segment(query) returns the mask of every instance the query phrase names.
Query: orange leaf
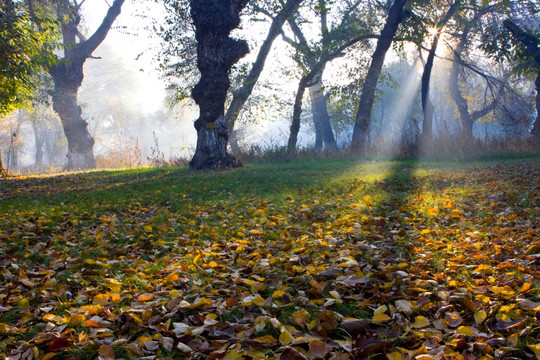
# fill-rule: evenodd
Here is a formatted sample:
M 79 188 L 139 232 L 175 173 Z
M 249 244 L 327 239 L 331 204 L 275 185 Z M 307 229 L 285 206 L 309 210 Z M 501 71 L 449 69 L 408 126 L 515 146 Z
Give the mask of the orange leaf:
M 154 299 L 154 295 L 150 293 L 144 293 L 146 294 L 142 294 L 137 297 L 137 301 L 140 302 L 144 302 L 149 301 L 153 299 Z

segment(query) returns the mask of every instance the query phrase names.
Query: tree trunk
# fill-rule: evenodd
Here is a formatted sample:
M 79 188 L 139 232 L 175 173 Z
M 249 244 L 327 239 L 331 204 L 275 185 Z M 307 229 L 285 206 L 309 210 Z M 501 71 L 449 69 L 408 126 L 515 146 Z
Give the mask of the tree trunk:
M 337 147 L 335 138 L 331 126 L 327 106 L 327 97 L 324 92 L 324 88 L 322 82 L 322 76 L 318 76 L 315 84 L 309 88 L 312 104 L 313 121 L 316 129 L 316 141 L 315 148 L 318 149 L 325 147 L 330 150 L 333 150 Z M 319 139 L 317 142 L 317 136 Z
M 302 111 L 303 98 L 309 79 L 305 76 L 303 76 L 299 83 L 294 105 L 293 108 L 293 116 L 290 129 L 290 132 L 287 149 L 287 153 L 290 155 L 296 152 L 297 143 L 299 130 L 300 130 L 300 119 Z
M 38 123 L 40 121 L 36 118 L 32 118 L 31 123 L 34 134 L 36 152 L 35 153 L 35 161 L 34 165 L 36 169 L 43 168 L 43 154 L 44 138 L 45 136 L 44 131 L 40 131 Z
M 95 168 L 95 163 L 93 151 L 94 140 L 88 130 L 88 124 L 81 116 L 82 112 L 80 107 L 77 103 L 77 92 L 83 80 L 83 62 L 71 62 L 70 64 L 55 67 L 51 72 L 55 86 L 52 97 L 53 101 L 53 108 L 60 117 L 66 138 L 68 142 L 67 167 L 68 170 L 80 170 Z
M 196 29 L 197 51 L 197 65 L 201 74 L 200 82 L 193 89 L 192 96 L 200 109 L 200 115 L 194 124 L 197 131 L 197 143 L 195 153 L 190 163 L 190 167 L 194 169 L 215 169 L 242 166 L 240 162 L 227 152 L 228 132 L 224 112 L 224 106 L 228 89 L 230 85 L 229 74 L 231 67 L 241 58 L 247 54 L 249 50 L 247 42 L 233 39 L 229 37 L 231 31 L 237 28 L 240 23 L 239 12 L 247 5 L 247 0 L 223 0 L 219 1 L 191 0 L 190 5 L 192 18 Z
M 124 0 L 115 0 L 109 9 L 101 24 L 91 37 L 77 44 L 76 38 L 79 32 L 78 27 L 81 19 L 78 13 L 79 8 L 73 5 L 67 0 L 62 0 L 58 2 L 57 14 L 62 30 L 64 50 L 64 58 L 48 69 L 54 83 L 53 97 L 53 109 L 59 114 L 68 143 L 67 170 L 80 170 L 94 168 L 95 164 L 93 152 L 94 140 L 88 130 L 88 123 L 81 117 L 82 111 L 77 102 L 77 92 L 83 81 L 83 67 L 86 60 L 105 38 L 111 26 L 120 13 Z
M 422 136 L 423 142 L 429 145 L 433 138 L 433 121 L 434 107 L 429 97 L 429 92 L 430 78 L 434 62 L 435 56 L 439 41 L 441 32 L 443 28 L 453 15 L 458 7 L 460 0 L 456 0 L 451 6 L 445 16 L 437 23 L 436 32 L 434 35 L 432 45 L 428 55 L 422 76 L 421 83 L 422 106 L 424 117 L 423 129 Z
M 351 144 L 352 150 L 359 150 L 362 145 L 367 145 L 367 138 L 372 109 L 375 97 L 376 86 L 383 66 L 386 54 L 392 42 L 398 27 L 402 20 L 403 10 L 407 0 L 395 0 L 389 12 L 387 21 L 378 39 L 376 49 L 372 57 L 372 61 L 364 82 L 361 97 L 358 108 Z
M 4 165 L 3 167 L 2 157 L 1 150 L 0 152 L 0 176 L 4 174 L 5 170 Z
M 276 38 L 281 32 L 283 26 L 288 16 L 292 14 L 303 0 L 288 0 L 283 8 L 273 19 L 267 36 L 260 49 L 255 62 L 252 67 L 242 87 L 233 93 L 233 98 L 226 113 L 228 133 L 231 134 L 237 119 L 245 103 L 251 94 L 261 74 L 273 43 Z

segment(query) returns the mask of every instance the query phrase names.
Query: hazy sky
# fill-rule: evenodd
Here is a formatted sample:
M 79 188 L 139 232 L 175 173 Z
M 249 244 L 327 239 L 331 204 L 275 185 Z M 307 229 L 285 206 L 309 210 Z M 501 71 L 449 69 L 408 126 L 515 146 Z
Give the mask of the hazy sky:
M 151 30 L 153 20 L 158 21 L 164 17 L 159 4 L 148 0 L 127 0 L 124 4 L 121 12 L 104 42 L 119 53 L 128 68 L 132 69 L 139 81 L 138 102 L 142 105 L 142 109 L 149 114 L 163 107 L 165 96 L 164 81 L 159 78 L 160 74 L 156 70 L 157 64 L 152 60 L 154 55 L 158 50 L 159 40 Z M 89 33 L 93 33 L 99 25 L 106 13 L 109 6 L 105 0 L 86 0 L 82 7 L 83 21 Z M 94 53 L 95 57 L 100 55 L 99 47 Z M 94 61 L 108 61 L 105 57 L 103 59 Z

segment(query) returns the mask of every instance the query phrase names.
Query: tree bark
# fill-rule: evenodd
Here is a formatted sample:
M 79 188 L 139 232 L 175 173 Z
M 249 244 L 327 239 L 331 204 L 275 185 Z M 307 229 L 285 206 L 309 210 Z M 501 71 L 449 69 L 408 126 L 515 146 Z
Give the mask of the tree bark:
M 318 149 L 325 147 L 330 150 L 334 150 L 337 146 L 334 134 L 331 127 L 327 106 L 327 97 L 324 92 L 324 87 L 322 83 L 322 76 L 317 76 L 316 81 L 309 89 L 312 103 L 312 114 L 316 132 L 316 139 L 315 148 Z
M 387 20 L 382 30 L 374 53 L 372 57 L 372 61 L 364 82 L 361 97 L 358 108 L 351 144 L 352 150 L 359 150 L 362 145 L 367 145 L 367 138 L 371 115 L 372 110 L 375 97 L 376 86 L 383 66 L 386 54 L 392 42 L 398 27 L 402 20 L 403 10 L 407 0 L 395 0 L 389 12 Z
M 300 128 L 300 118 L 302 111 L 303 97 L 307 86 L 309 81 L 308 77 L 303 76 L 299 83 L 294 105 L 293 108 L 293 116 L 290 129 L 290 133 L 288 141 L 287 152 L 290 155 L 295 153 L 296 151 L 299 130 Z
M 421 83 L 422 106 L 424 117 L 422 136 L 423 142 L 430 144 L 433 138 L 433 121 L 434 107 L 429 97 L 429 92 L 430 78 L 438 45 L 442 29 L 454 14 L 461 0 L 456 0 L 451 6 L 445 16 L 437 23 L 436 32 L 433 37 L 433 41 L 426 62 L 422 76 Z
M 224 113 L 224 106 L 228 89 L 230 85 L 229 74 L 231 68 L 237 61 L 248 53 L 249 49 L 246 41 L 236 40 L 229 37 L 231 31 L 238 27 L 240 23 L 240 11 L 247 5 L 247 0 L 222 0 L 218 1 L 196 0 L 190 0 L 191 14 L 196 29 L 197 51 L 197 65 L 201 74 L 200 80 L 193 90 L 191 95 L 200 108 L 200 115 L 194 125 L 197 132 L 197 142 L 195 154 L 190 162 L 190 167 L 194 169 L 212 169 L 238 167 L 242 165 L 239 161 L 227 152 L 228 133 L 227 124 Z
M 262 72 L 273 43 L 276 38 L 281 32 L 283 26 L 288 17 L 294 12 L 303 0 L 288 0 L 283 8 L 273 19 L 269 31 L 265 40 L 261 46 L 256 59 L 242 87 L 233 93 L 233 98 L 225 116 L 227 123 L 227 129 L 229 134 L 231 134 L 237 119 L 245 103 L 251 94 Z
M 94 140 L 88 130 L 88 123 L 81 117 L 82 111 L 77 101 L 77 92 L 84 78 L 83 67 L 86 60 L 105 38 L 111 26 L 120 13 L 124 0 L 115 0 L 98 28 L 90 38 L 77 44 L 78 25 L 81 19 L 78 13 L 78 7 L 74 6 L 67 0 L 61 0 L 58 5 L 57 14 L 62 30 L 64 50 L 64 58 L 48 69 L 54 83 L 53 97 L 53 109 L 59 114 L 68 143 L 67 170 L 78 170 L 94 168 L 95 164 L 93 152 Z

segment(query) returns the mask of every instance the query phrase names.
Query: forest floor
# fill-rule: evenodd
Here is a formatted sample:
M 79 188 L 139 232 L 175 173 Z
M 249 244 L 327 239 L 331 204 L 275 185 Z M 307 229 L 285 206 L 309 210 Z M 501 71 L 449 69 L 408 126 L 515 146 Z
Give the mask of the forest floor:
M 431 359 L 540 359 L 540 157 L 465 162 L 332 160 L 250 165 L 242 169 L 212 173 L 170 168 L 88 172 L 54 176 L 0 179 L 0 355 L 13 359 L 109 359 L 118 358 L 173 359 Z

